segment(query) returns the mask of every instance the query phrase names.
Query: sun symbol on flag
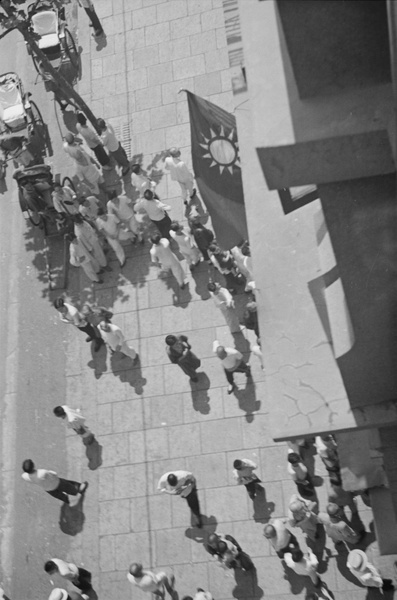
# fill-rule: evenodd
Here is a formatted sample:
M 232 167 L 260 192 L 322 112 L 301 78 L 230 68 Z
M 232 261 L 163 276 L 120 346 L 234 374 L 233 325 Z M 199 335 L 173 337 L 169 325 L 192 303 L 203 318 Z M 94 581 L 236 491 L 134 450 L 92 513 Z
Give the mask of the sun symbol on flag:
M 226 168 L 232 176 L 233 174 L 233 167 L 237 168 L 241 168 L 238 155 L 238 142 L 233 139 L 237 137 L 233 128 L 227 137 L 225 133 L 224 128 L 222 125 L 219 134 L 210 129 L 210 137 L 208 138 L 201 134 L 206 143 L 200 143 L 200 146 L 208 151 L 203 157 L 211 160 L 210 168 L 218 165 L 221 175 Z

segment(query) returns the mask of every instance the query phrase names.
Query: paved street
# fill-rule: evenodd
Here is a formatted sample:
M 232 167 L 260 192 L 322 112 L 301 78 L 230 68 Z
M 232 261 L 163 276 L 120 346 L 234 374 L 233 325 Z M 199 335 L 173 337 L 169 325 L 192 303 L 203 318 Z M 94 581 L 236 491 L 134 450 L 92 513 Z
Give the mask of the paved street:
M 142 247 L 125 246 L 128 261 L 122 271 L 113 252 L 109 253 L 111 272 L 106 272 L 103 285 L 93 284 L 83 274 L 70 267 L 65 296 L 81 307 L 87 300 L 109 308 L 133 348 L 139 353 L 139 363 L 133 367 L 129 358 L 111 357 L 105 348 L 94 354 L 78 330 L 61 323 L 50 303 L 63 290 L 49 293 L 42 264 L 34 257 L 34 243 L 27 251 L 22 243 L 18 249 L 29 270 L 19 267 L 19 359 L 14 391 L 16 434 L 14 453 L 15 471 L 14 532 L 8 545 L 13 551 L 12 584 L 7 580 L 10 599 L 47 598 L 52 587 L 41 565 L 52 556 L 67 559 L 92 571 L 94 588 L 100 599 L 148 598 L 127 581 L 126 574 L 131 561 L 175 573 L 178 596 L 194 595 L 197 586 L 211 591 L 215 599 L 256 598 L 287 600 L 306 597 L 313 589 L 309 580 L 287 572 L 261 532 L 270 518 L 286 516 L 289 499 L 296 488 L 287 473 L 286 444 L 274 444 L 268 420 L 269 403 L 278 401 L 266 395 L 266 377 L 256 357 L 249 354 L 254 332 L 244 330 L 232 338 L 221 314 L 208 296 L 206 285 L 213 272 L 205 262 L 192 274 L 184 263 L 189 285 L 181 292 L 175 281 L 150 262 L 148 242 Z M 162 152 L 174 144 L 182 148 L 182 158 L 191 165 L 189 120 L 185 93 L 177 94 L 183 87 L 232 112 L 234 108 L 225 27 L 225 11 L 222 0 L 94 0 L 106 35 L 106 43 L 93 40 L 85 13 L 79 8 L 77 34 L 81 50 L 82 77 L 77 88 L 96 115 L 110 121 L 116 128 L 131 160 L 141 163 L 149 175 L 158 182 L 158 195 L 172 207 L 170 217 L 184 222 L 186 218 L 178 187 L 162 169 Z M 70 479 L 90 482 L 82 512 L 63 510 L 54 499 L 20 480 L 20 462 L 28 457 Z M 207 535 L 215 531 L 233 535 L 255 563 L 258 576 L 222 570 L 202 547 Z M 157 481 L 165 471 L 188 469 L 197 477 L 199 497 L 205 525 L 203 531 L 191 525 L 188 507 L 182 499 L 157 492 Z M 368 591 L 355 583 L 329 540 L 318 572 L 339 600 L 360 600 Z M 211 345 L 215 339 L 242 350 L 252 366 L 253 382 L 248 384 L 243 373 L 235 377 L 240 390 L 228 396 L 225 375 Z M 166 356 L 164 337 L 170 333 L 185 333 L 202 363 L 198 383 L 193 383 Z M 58 403 L 80 408 L 98 441 L 95 454 L 79 438 L 51 414 Z M 256 461 L 265 492 L 252 503 L 243 486 L 235 486 L 231 467 L 237 457 Z M 321 508 L 325 507 L 329 484 L 321 461 L 316 457 L 316 472 L 322 484 L 317 490 Z M 74 171 L 70 161 L 61 155 L 50 160 L 64 175 Z M 370 532 L 371 511 L 359 500 L 360 514 Z M 247 295 L 241 294 L 235 298 L 241 316 Z M 373 532 L 367 536 L 376 556 Z M 62 579 L 52 578 L 62 588 Z M 297 534 L 304 549 L 303 535 Z

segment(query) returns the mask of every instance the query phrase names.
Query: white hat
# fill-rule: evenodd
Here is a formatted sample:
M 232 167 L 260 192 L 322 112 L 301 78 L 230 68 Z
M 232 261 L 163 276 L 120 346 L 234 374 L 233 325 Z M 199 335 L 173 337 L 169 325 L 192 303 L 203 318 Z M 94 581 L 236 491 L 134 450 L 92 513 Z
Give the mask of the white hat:
M 350 567 L 357 571 L 364 571 L 368 564 L 368 560 L 367 556 L 364 551 L 357 549 L 353 549 L 355 550 L 350 551 L 348 555 L 347 562 Z
M 51 593 L 48 599 L 49 600 L 67 600 L 68 596 L 68 592 L 66 590 L 59 588 L 54 588 Z

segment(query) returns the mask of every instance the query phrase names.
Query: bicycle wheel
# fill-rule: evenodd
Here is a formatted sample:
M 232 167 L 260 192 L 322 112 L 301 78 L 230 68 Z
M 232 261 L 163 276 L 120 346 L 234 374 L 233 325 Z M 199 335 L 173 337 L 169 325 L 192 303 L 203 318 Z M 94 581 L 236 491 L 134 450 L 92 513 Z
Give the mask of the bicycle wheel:
M 40 131 L 44 126 L 44 122 L 41 114 L 35 102 L 31 101 L 30 102 L 31 107 L 30 110 L 30 115 L 34 132 L 37 127 Z
M 79 59 L 77 50 L 75 42 L 69 30 L 65 27 L 64 34 L 65 32 L 64 45 L 64 49 L 71 63 L 76 70 L 79 64 Z

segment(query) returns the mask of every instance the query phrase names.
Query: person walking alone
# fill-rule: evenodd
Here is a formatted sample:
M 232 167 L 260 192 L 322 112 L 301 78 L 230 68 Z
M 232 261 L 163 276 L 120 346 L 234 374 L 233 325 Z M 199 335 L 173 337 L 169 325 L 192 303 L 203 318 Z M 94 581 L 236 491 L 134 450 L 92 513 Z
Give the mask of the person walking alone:
M 91 580 L 92 576 L 90 572 L 81 567 L 77 567 L 74 563 L 68 563 L 60 559 L 53 558 L 44 563 L 44 569 L 47 574 L 51 575 L 58 574 L 66 580 L 69 581 L 78 588 L 84 592 L 88 592 L 92 589 Z
M 237 485 L 244 485 L 248 493 L 249 497 L 253 500 L 255 499 L 257 492 L 257 487 L 261 481 L 253 471 L 257 469 L 257 464 L 252 461 L 248 459 L 236 459 L 233 464 L 233 476 L 236 481 Z
M 22 478 L 26 482 L 37 485 L 45 490 L 51 496 L 69 505 L 69 495 L 82 497 L 85 493 L 88 486 L 88 482 L 80 483 L 73 481 L 60 478 L 55 471 L 52 471 L 44 469 L 37 469 L 31 459 L 27 459 L 23 461 L 22 467 L 23 471 Z
M 155 573 L 151 571 L 143 569 L 142 564 L 138 563 L 131 563 L 127 577 L 128 581 L 143 591 L 147 592 L 159 597 L 164 598 L 164 588 L 166 588 L 169 594 L 173 597 L 174 591 L 175 578 L 172 574 L 169 578 L 165 572 Z
M 222 363 L 227 380 L 229 384 L 228 389 L 228 394 L 229 394 L 238 389 L 234 381 L 234 373 L 239 372 L 244 373 L 247 378 L 251 378 L 251 367 L 243 360 L 243 356 L 239 351 L 234 348 L 227 348 L 223 346 L 216 339 L 213 344 L 213 350 Z
M 66 423 L 66 427 L 75 431 L 87 444 L 91 444 L 95 438 L 94 434 L 91 432 L 85 424 L 86 418 L 81 414 L 80 409 L 73 409 L 65 405 L 54 407 L 53 412 L 55 416 L 62 419 Z
M 189 507 L 192 513 L 197 519 L 197 527 L 202 528 L 202 522 L 196 484 L 196 480 L 192 473 L 187 471 L 166 472 L 160 479 L 158 483 L 158 490 L 173 495 L 179 495 L 186 500 Z
M 196 369 L 200 367 L 201 363 L 200 359 L 191 351 L 191 347 L 188 342 L 188 338 L 184 335 L 174 336 L 176 335 L 167 335 L 165 339 L 166 345 L 166 351 L 170 361 L 174 364 L 178 364 L 185 374 L 187 374 L 193 382 L 197 382 L 198 380 Z
M 162 238 L 158 233 L 151 236 L 150 240 L 153 245 L 150 251 L 151 259 L 153 263 L 159 263 L 162 268 L 166 270 L 170 270 L 176 279 L 181 289 L 186 288 L 185 273 L 181 264 L 177 257 L 170 249 L 170 243 L 166 238 Z

